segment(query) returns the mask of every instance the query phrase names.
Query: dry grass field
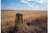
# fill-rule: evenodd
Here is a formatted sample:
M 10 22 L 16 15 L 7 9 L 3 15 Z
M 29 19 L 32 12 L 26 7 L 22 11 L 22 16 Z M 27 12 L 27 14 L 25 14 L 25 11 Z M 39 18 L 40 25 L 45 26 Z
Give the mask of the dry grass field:
M 37 10 L 39 11 L 33 10 L 2 10 L 1 13 L 2 18 L 1 16 L 2 23 L 1 21 L 2 27 L 1 26 L 2 33 L 14 33 L 15 20 L 15 17 L 17 13 L 19 13 L 23 14 L 23 26 L 19 28 L 21 28 L 20 31 L 16 32 L 19 33 L 47 33 L 47 11 L 43 10 Z

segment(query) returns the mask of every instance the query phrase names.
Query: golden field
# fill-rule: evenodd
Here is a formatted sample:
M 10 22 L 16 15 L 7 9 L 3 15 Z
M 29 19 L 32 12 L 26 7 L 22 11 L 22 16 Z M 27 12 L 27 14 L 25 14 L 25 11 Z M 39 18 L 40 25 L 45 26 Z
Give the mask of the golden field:
M 2 26 L 1 24 L 2 28 L 1 26 L 2 33 L 14 33 L 14 30 L 15 26 L 14 28 L 15 24 L 15 17 L 17 13 L 23 14 L 23 26 L 19 28 L 21 28 L 20 31 L 16 32 L 19 33 L 47 33 L 47 11 L 43 10 L 37 10 L 39 11 L 35 10 L 2 10 L 1 13 L 1 17 L 2 15 L 1 19 L 2 23 L 1 21 Z

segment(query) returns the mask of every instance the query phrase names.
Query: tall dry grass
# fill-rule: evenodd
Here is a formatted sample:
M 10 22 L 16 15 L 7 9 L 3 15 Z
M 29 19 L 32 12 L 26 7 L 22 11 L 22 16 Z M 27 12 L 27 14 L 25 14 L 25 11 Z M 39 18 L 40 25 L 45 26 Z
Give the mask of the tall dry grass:
M 20 27 L 20 31 L 16 32 L 19 33 L 47 33 L 47 11 L 31 11 L 23 10 L 19 10 L 15 11 L 17 10 L 11 10 L 13 11 L 9 10 L 10 11 L 6 10 L 4 11 L 3 9 L 2 12 L 2 16 L 1 14 L 2 18 L 1 16 L 2 23 L 1 21 L 2 27 L 1 26 L 2 33 L 14 33 L 15 25 L 15 17 L 16 13 L 20 13 L 23 14 L 23 25 L 24 26 Z

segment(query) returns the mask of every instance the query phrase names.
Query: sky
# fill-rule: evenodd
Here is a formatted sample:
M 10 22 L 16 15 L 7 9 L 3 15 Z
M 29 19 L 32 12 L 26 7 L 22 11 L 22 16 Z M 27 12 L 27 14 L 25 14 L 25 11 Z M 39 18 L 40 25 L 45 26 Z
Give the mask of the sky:
M 47 10 L 48 9 L 47 6 L 48 8 L 48 4 L 47 0 L 1 0 L 1 10 Z

